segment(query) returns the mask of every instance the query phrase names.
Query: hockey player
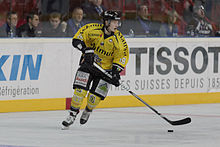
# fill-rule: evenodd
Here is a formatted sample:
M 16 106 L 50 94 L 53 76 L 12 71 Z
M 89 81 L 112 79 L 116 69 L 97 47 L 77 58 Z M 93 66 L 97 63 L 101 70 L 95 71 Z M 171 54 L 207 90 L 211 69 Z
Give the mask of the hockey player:
M 82 52 L 82 56 L 80 60 L 80 66 L 77 71 L 75 77 L 73 84 L 74 93 L 72 98 L 71 105 L 68 117 L 62 123 L 63 129 L 67 129 L 74 121 L 78 113 L 83 102 L 83 98 L 87 96 L 87 103 L 86 107 L 83 112 L 80 119 L 80 124 L 85 124 L 94 108 L 98 105 L 101 100 L 104 100 L 107 95 L 109 88 L 110 84 L 114 84 L 117 88 L 120 84 L 119 82 L 120 78 L 120 73 L 126 65 L 128 61 L 129 55 L 128 46 L 122 34 L 117 29 L 120 25 L 120 14 L 115 11 L 106 11 L 102 14 L 103 20 L 103 24 L 93 23 L 88 24 L 79 29 L 73 38 L 72 43 L 73 46 Z M 103 76 L 93 65 L 94 62 L 107 71 L 112 74 L 112 79 L 108 79 Z

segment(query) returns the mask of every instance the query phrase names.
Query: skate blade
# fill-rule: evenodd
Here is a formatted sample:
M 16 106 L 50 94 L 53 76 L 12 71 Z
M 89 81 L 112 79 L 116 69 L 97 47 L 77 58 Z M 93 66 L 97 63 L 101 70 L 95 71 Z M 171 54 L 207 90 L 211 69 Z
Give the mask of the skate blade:
M 62 130 L 69 130 L 69 127 L 63 126 L 62 124 L 61 129 Z

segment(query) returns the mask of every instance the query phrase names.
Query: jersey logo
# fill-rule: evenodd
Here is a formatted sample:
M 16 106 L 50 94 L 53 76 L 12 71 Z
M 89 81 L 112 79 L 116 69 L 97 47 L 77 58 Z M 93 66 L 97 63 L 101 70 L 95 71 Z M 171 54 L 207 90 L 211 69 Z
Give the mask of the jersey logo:
M 76 75 L 74 83 L 75 85 L 79 85 L 83 87 L 86 87 L 87 83 L 89 79 L 89 75 L 91 74 L 85 72 L 79 71 L 78 71 Z
M 104 91 L 105 92 L 109 91 L 108 90 L 108 86 L 107 83 L 105 83 L 99 86 L 100 90 Z
M 105 81 L 101 79 L 100 80 L 96 89 L 95 90 L 96 93 L 102 95 L 100 96 L 106 97 L 109 89 L 110 84 L 109 84 Z
M 89 36 L 99 36 L 99 34 L 89 34 Z
M 109 39 L 109 42 L 112 43 L 114 41 L 111 39 Z

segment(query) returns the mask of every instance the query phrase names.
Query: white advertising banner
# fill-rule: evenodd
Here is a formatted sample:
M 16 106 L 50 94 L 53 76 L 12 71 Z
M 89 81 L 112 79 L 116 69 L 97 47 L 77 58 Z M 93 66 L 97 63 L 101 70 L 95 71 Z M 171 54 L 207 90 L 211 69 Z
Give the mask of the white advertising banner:
M 125 85 L 138 94 L 164 94 L 187 93 L 199 93 L 216 92 L 220 92 L 220 66 L 219 62 L 220 44 L 220 39 L 216 38 L 209 38 L 211 39 L 203 38 L 160 38 L 130 39 L 128 38 L 127 40 L 130 51 L 130 57 L 129 62 L 126 69 L 125 76 L 122 76 Z M 126 94 L 124 90 L 120 88 L 113 88 L 113 86 L 111 90 L 113 95 L 118 94 L 124 95 Z M 116 91 L 120 91 L 119 93 Z
M 187 93 L 197 93 L 220 92 L 220 67 L 219 63 L 220 39 L 216 38 L 135 38 L 126 38 L 130 52 L 130 57 L 125 71 L 121 76 L 123 84 L 138 94 L 164 94 Z M 37 39 L 0 39 L 0 49 L 1 53 L 0 60 L 0 100 L 28 99 L 43 98 L 60 98 L 71 97 L 73 93 L 72 84 L 78 66 L 80 55 L 81 53 L 72 47 L 71 38 L 55 39 L 35 38 Z M 123 88 L 111 86 L 108 96 L 129 95 Z
M 72 95 L 72 81 L 73 73 L 75 69 L 72 63 L 78 62 L 78 58 L 80 54 L 75 53 L 74 58 L 73 57 L 73 48 L 71 44 L 71 39 L 2 39 L 1 41 L 0 50 L 1 54 L 0 59 L 0 100 L 26 99 L 45 98 L 63 98 Z

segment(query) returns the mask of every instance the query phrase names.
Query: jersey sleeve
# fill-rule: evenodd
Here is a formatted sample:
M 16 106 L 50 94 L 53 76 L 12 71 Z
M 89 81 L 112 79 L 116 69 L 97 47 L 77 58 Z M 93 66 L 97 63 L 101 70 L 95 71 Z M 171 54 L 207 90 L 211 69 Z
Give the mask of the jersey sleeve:
M 113 66 L 117 66 L 120 70 L 123 70 L 125 67 L 128 61 L 129 57 L 129 49 L 126 41 L 124 37 L 121 33 L 122 32 L 117 32 L 115 37 L 116 39 L 115 44 L 116 42 L 115 47 L 116 47 L 114 51 L 114 53 Z
M 89 31 L 88 30 L 90 29 L 90 25 L 92 24 L 88 24 L 80 28 L 74 36 L 72 40 L 72 45 L 79 50 L 82 51 L 82 49 L 86 48 L 88 43 L 88 35 L 87 35 Z

